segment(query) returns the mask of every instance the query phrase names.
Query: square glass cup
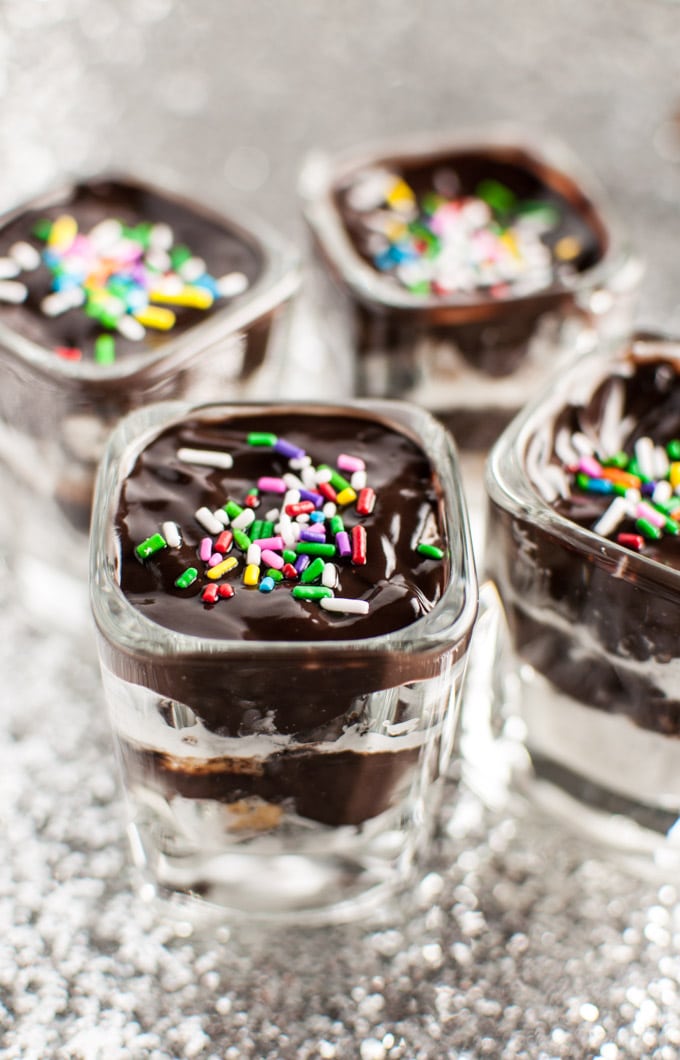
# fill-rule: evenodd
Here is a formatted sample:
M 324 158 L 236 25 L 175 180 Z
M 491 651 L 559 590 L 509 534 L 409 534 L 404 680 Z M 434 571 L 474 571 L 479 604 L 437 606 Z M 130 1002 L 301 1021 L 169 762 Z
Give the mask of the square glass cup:
M 126 793 L 133 857 L 146 888 L 162 898 L 261 919 L 325 922 L 346 920 L 378 907 L 415 875 L 428 848 L 452 750 L 467 652 L 477 608 L 476 575 L 454 443 L 446 430 L 425 411 L 397 401 L 353 402 L 343 405 L 195 405 L 173 402 L 146 407 L 125 418 L 112 435 L 99 471 L 91 538 L 91 594 L 105 693 Z M 286 620 L 284 641 L 259 624 L 245 636 L 218 637 L 166 628 L 140 610 L 122 589 L 123 545 L 115 526 L 122 490 L 141 453 L 165 431 L 189 420 L 208 425 L 225 423 L 246 433 L 250 422 L 273 415 L 293 415 L 312 441 L 329 415 L 349 416 L 359 430 L 387 427 L 390 436 L 404 436 L 427 460 L 444 550 L 437 576 L 442 582 L 430 609 L 406 625 L 376 634 L 361 633 L 362 618 L 318 636 L 300 634 L 300 613 Z M 378 549 L 385 543 L 387 589 L 392 577 L 388 525 Z M 399 534 L 406 512 L 398 509 L 386 517 Z M 399 504 L 414 506 L 418 499 L 398 491 Z M 239 572 L 236 594 L 259 592 L 242 584 Z M 402 594 L 398 560 L 394 592 Z M 305 627 L 318 603 L 301 616 Z M 421 519 L 422 501 L 408 518 Z M 227 609 L 237 601 L 225 599 L 216 606 Z M 414 540 L 407 547 L 417 565 Z
M 680 344 L 667 339 L 639 336 L 624 350 L 589 353 L 552 384 L 513 421 L 491 451 L 487 467 L 488 512 L 483 618 L 470 672 L 478 674 L 468 690 L 460 738 L 469 782 L 488 799 L 501 801 L 514 793 L 526 796 L 652 876 L 680 866 L 680 648 L 680 538 L 677 523 L 680 440 Z M 481 667 L 495 672 L 485 688 Z
M 5 537 L 13 554 L 26 535 L 18 527 L 50 526 L 50 561 L 87 574 L 87 549 L 79 533 L 88 529 L 96 468 L 109 432 L 121 417 L 138 406 L 164 399 L 206 400 L 215 393 L 235 401 L 265 391 L 289 304 L 299 285 L 298 259 L 292 248 L 265 224 L 240 214 L 228 217 L 182 196 L 126 176 L 104 175 L 51 190 L 0 217 L 0 271 L 11 278 L 0 280 L 0 469 L 7 498 Z M 137 296 L 135 265 L 123 257 L 139 233 L 153 229 L 153 244 L 144 257 L 166 284 L 184 278 L 189 305 L 168 288 L 155 307 L 160 322 L 139 324 L 129 303 L 120 325 L 105 315 L 111 303 L 119 308 L 129 289 Z M 96 273 L 107 287 L 83 301 L 83 286 Z M 116 344 L 114 359 L 93 352 L 101 334 Z M 126 225 L 119 237 L 120 257 L 110 261 L 116 240 L 106 228 L 114 220 Z M 208 294 L 205 284 L 230 277 L 225 286 Z M 74 239 L 71 217 L 79 226 Z
M 484 452 L 528 398 L 555 369 L 593 345 L 597 336 L 625 337 L 630 333 L 634 300 L 642 270 L 601 191 L 561 144 L 529 137 L 525 132 L 507 126 L 449 136 L 415 135 L 330 157 L 319 153 L 310 157 L 301 176 L 300 191 L 316 264 L 311 277 L 327 343 L 335 359 L 352 364 L 357 395 L 399 398 L 419 403 L 443 420 L 463 449 Z M 433 188 L 442 199 L 476 198 L 468 207 L 471 230 L 454 229 L 446 236 L 447 219 L 433 212 Z M 492 220 L 472 216 L 480 209 L 479 194 L 494 207 Z M 522 232 L 510 220 L 514 209 L 526 211 Z M 436 276 L 427 262 L 440 239 Z M 379 179 L 385 171 L 396 178 L 385 193 Z M 498 269 L 488 263 L 501 252 L 510 256 Z M 546 247 L 554 265 L 560 252 L 559 271 L 546 268 Z M 518 259 L 526 271 L 512 273 Z M 498 218 L 509 230 L 501 234 Z M 479 226 L 473 240 L 468 232 Z

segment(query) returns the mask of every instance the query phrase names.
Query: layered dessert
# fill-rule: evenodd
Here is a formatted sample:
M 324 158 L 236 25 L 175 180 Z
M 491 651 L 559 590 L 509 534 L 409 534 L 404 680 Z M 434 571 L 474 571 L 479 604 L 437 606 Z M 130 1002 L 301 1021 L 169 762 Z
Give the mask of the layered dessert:
M 507 431 L 492 452 L 486 482 L 491 497 L 487 561 L 505 610 L 521 679 L 519 694 L 508 714 L 521 719 L 533 777 L 555 806 L 562 807 L 575 798 L 603 838 L 637 847 L 676 844 L 673 828 L 680 810 L 680 673 L 676 630 L 680 593 L 680 346 L 650 338 L 636 341 L 624 354 L 588 356 Z
M 413 814 L 427 816 L 451 748 L 459 684 L 476 604 L 468 540 L 450 438 L 425 412 L 380 402 L 377 407 L 206 407 L 154 414 L 152 430 L 144 415 L 117 440 L 102 471 L 94 532 L 93 599 L 107 699 L 145 856 L 163 882 L 253 909 L 258 900 L 239 893 L 230 856 L 249 857 L 263 907 L 333 904 L 387 881 L 410 861 L 419 842 Z M 260 860 L 287 855 L 310 858 L 302 890 L 293 882 L 279 894 L 263 880 Z
M 617 273 L 619 288 L 637 282 L 629 260 L 627 280 L 622 274 L 626 258 L 613 222 L 584 181 L 568 174 L 546 153 L 523 147 L 518 140 L 496 138 L 486 142 L 414 142 L 328 163 L 322 173 L 317 161 L 305 180 L 306 212 L 323 275 L 326 303 L 344 306 L 346 348 L 335 353 L 347 357 L 352 344 L 357 348 L 356 377 L 358 393 L 403 397 L 417 401 L 441 416 L 465 448 L 485 449 L 540 382 L 579 341 L 587 342 L 596 324 L 622 330 L 628 315 L 611 317 L 618 299 L 603 293 Z
M 88 525 L 94 472 L 108 431 L 121 415 L 140 404 L 165 397 L 206 395 L 212 386 L 239 398 L 262 370 L 274 321 L 296 287 L 294 259 L 276 237 L 163 191 L 126 179 L 98 178 L 52 192 L 4 216 L 0 222 L 0 366 L 4 375 L 0 402 L 0 458 L 37 493 L 55 497 L 68 518 L 80 527 Z

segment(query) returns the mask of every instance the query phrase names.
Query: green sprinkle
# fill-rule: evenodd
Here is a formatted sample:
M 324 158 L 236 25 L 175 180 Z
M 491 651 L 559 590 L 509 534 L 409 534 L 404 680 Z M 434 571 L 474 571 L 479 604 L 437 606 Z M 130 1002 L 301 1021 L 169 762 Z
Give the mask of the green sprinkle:
M 275 434 L 267 432 L 252 432 L 247 435 L 247 444 L 251 446 L 260 447 L 273 447 L 278 440 L 278 436 Z
M 291 564 L 295 562 L 297 556 L 296 552 L 290 549 L 285 549 L 282 553 L 282 557 L 285 563 Z
M 136 546 L 135 550 L 135 554 L 140 560 L 144 560 L 153 554 L 167 547 L 167 542 L 161 533 L 155 533 Z
M 559 223 L 560 217 L 560 212 L 556 207 L 549 203 L 534 201 L 527 201 L 517 205 L 516 210 L 519 217 L 529 217 L 543 224 L 548 228 L 553 228 Z
M 576 484 L 578 488 L 585 491 L 588 490 L 591 480 L 589 476 L 582 472 L 578 472 L 576 475 Z
M 344 522 L 340 515 L 336 515 L 330 518 L 329 526 L 330 532 L 335 535 L 345 530 Z
M 198 570 L 194 567 L 189 567 L 181 574 L 177 578 L 174 583 L 177 588 L 184 589 L 189 587 L 195 582 L 198 576 Z
M 270 578 L 275 582 L 279 582 L 283 580 L 283 575 L 279 569 L 273 568 L 269 568 L 266 572 L 266 576 Z
M 667 445 L 667 453 L 670 459 L 674 461 L 680 460 L 680 439 L 671 439 Z
M 238 529 L 233 529 L 233 539 L 235 544 L 241 551 L 246 552 L 252 543 L 250 536 L 243 531 Z
M 317 601 L 321 599 L 333 596 L 333 591 L 329 588 L 318 586 L 306 586 L 298 585 L 293 588 L 292 595 L 296 599 L 312 601 Z
M 325 566 L 324 558 L 318 557 L 306 568 L 301 572 L 300 579 L 301 584 L 309 584 L 322 577 Z
M 183 244 L 178 244 L 171 249 L 169 254 L 172 266 L 174 270 L 178 271 L 181 266 L 193 256 L 189 248 Z
M 274 536 L 274 522 L 265 520 L 263 521 L 262 538 L 268 538 Z
M 351 488 L 351 484 L 338 472 L 325 463 L 318 466 L 317 470 L 331 471 L 330 482 L 331 486 L 339 493 L 342 489 Z
M 116 358 L 115 349 L 115 340 L 112 335 L 102 334 L 96 337 L 94 348 L 94 358 L 96 364 L 103 365 L 113 364 Z
M 238 517 L 242 513 L 244 509 L 235 502 L 230 500 L 223 506 L 223 509 L 232 520 Z
M 648 476 L 643 475 L 640 469 L 638 461 L 635 457 L 631 457 L 627 468 L 628 472 L 640 478 L 643 483 L 648 483 L 652 481 Z
M 301 542 L 295 545 L 295 551 L 297 555 L 303 554 L 313 556 L 324 556 L 329 557 L 336 554 L 336 545 L 329 543 Z
M 39 219 L 34 225 L 32 229 L 32 234 L 38 239 L 45 242 L 48 240 L 52 227 L 52 221 L 48 219 Z
M 496 213 L 505 213 L 511 211 L 514 207 L 517 201 L 514 193 L 506 186 L 500 182 L 492 179 L 488 179 L 480 182 L 475 190 L 476 196 L 484 201 Z
M 605 467 L 609 467 L 616 468 L 620 470 L 626 470 L 628 466 L 629 457 L 625 452 L 621 451 L 611 456 L 603 462 Z
M 678 535 L 680 532 L 680 527 L 677 522 L 677 521 L 671 518 L 667 518 L 665 524 L 664 528 L 666 532 L 674 536 Z
M 644 518 L 638 518 L 635 523 L 635 525 L 642 535 L 653 540 L 659 540 L 662 536 L 661 530 Z
M 249 529 L 249 534 L 251 541 L 255 541 L 266 536 L 263 532 L 264 522 L 261 520 L 254 520 Z
M 444 551 L 437 546 L 422 541 L 417 544 L 416 550 L 418 553 L 429 558 L 436 559 L 442 559 L 444 556 Z

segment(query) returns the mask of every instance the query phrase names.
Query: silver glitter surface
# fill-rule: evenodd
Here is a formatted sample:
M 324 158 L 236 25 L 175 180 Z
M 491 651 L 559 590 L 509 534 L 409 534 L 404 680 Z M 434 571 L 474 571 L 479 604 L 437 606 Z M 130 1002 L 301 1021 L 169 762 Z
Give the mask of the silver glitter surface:
M 242 923 L 202 932 L 155 909 L 132 891 L 118 783 L 94 655 L 85 590 L 59 578 L 18 577 L 10 558 L 0 573 L 0 1001 L 1 1055 L 8 1060 L 171 1060 L 196 1057 L 202 1060 L 419 1060 L 505 1058 L 548 1060 L 675 1060 L 680 1054 L 680 881 L 645 885 L 533 811 L 489 811 L 451 783 L 439 836 L 418 889 L 374 922 L 327 929 L 256 929 Z M 231 209 L 242 203 L 300 239 L 295 183 L 302 158 L 316 147 L 334 149 L 379 136 L 508 118 L 564 139 L 604 184 L 647 261 L 639 321 L 648 327 L 680 329 L 680 82 L 680 5 L 660 0 L 511 0 L 346 1 L 332 6 L 313 0 L 6 0 L 0 7 L 0 206 L 11 205 L 61 177 L 111 166 L 188 188 L 194 196 Z

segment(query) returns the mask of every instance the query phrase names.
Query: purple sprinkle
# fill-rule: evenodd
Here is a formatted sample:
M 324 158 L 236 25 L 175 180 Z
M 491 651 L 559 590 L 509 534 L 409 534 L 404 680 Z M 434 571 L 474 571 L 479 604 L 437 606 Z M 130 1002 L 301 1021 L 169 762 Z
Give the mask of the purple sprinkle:
M 300 554 L 297 558 L 294 564 L 296 570 L 300 575 L 310 563 L 311 561 L 309 556 L 304 554 Z
M 317 509 L 321 508 L 325 502 L 323 496 L 315 492 L 303 489 L 299 490 L 300 496 L 300 500 L 304 500 L 313 502 Z
M 656 482 L 646 482 L 641 484 L 640 491 L 642 496 L 652 496 L 654 492 L 656 486 Z
M 306 454 L 305 450 L 279 437 L 273 448 L 278 453 L 290 459 L 299 459 L 305 456 Z
M 352 550 L 349 535 L 346 531 L 340 531 L 336 534 L 335 541 L 337 550 L 340 557 L 344 558 L 352 554 Z
M 302 529 L 300 533 L 300 541 L 304 541 L 321 543 L 326 541 L 326 534 L 324 528 L 319 526 L 314 526 L 311 523 L 308 528 Z

